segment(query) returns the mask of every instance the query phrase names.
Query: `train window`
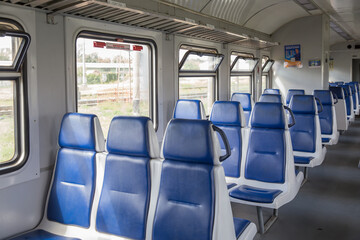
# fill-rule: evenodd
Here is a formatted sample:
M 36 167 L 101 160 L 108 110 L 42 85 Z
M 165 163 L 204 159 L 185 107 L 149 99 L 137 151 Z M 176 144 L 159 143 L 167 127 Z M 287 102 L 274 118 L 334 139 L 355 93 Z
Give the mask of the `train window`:
M 263 55 L 262 58 L 262 68 L 263 68 L 266 62 L 270 59 L 269 56 Z
M 27 33 L 23 32 L 21 26 L 17 23 L 11 20 L 0 18 L 0 134 L 0 173 L 4 173 L 16 170 L 25 164 L 27 153 L 26 139 L 27 115 L 27 107 L 25 103 L 26 92 L 25 85 L 24 72 L 25 68 L 23 62 L 30 43 L 30 37 Z
M 210 113 L 212 105 L 216 97 L 216 85 L 217 71 L 224 57 L 222 54 L 218 54 L 215 49 L 205 49 L 196 47 L 182 46 L 179 51 L 179 99 L 198 99 L 202 101 L 205 107 L 206 115 Z
M 152 96 L 154 56 L 152 45 L 143 40 L 140 41 L 109 36 L 107 38 L 90 36 L 85 33 L 79 35 L 76 42 L 77 76 L 77 111 L 83 113 L 93 113 L 98 115 L 101 124 L 106 137 L 112 117 L 118 115 L 124 115 L 147 116 L 153 119 L 153 105 Z
M 262 87 L 261 92 L 265 91 L 264 90 L 264 89 L 269 88 L 268 81 L 268 76 L 266 75 L 262 75 Z
M 252 80 L 253 76 L 253 72 L 255 68 L 259 61 L 259 59 L 254 57 L 253 54 L 245 53 L 232 52 L 231 57 L 231 68 L 230 66 L 231 72 L 230 71 L 231 76 L 230 78 L 231 84 L 230 89 L 232 94 L 236 92 L 251 93 Z
M 263 67 L 262 70 L 263 73 L 267 73 L 269 72 L 271 68 L 274 63 L 274 60 L 268 60 Z

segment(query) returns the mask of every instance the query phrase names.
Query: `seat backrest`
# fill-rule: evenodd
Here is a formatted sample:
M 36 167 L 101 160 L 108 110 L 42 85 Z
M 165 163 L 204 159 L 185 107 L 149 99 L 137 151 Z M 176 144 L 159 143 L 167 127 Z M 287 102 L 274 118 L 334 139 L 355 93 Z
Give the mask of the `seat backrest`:
M 152 239 L 157 240 L 180 239 L 195 239 L 199 240 L 212 239 L 214 235 L 221 236 L 218 231 L 225 231 L 222 239 L 235 239 L 235 235 L 229 197 L 227 191 L 224 172 L 219 160 L 220 149 L 218 140 L 210 121 L 202 120 L 173 119 L 169 123 L 163 140 L 162 153 L 164 157 L 164 161 L 162 165 L 160 185 L 153 226 Z M 223 198 L 221 202 L 218 199 Z M 220 220 L 219 216 L 223 216 Z
M 340 99 L 344 99 L 344 92 L 343 88 L 342 88 L 338 86 L 330 86 L 329 89 L 333 94 L 334 96 L 335 94 L 337 98 Z
M 353 109 L 351 102 L 352 104 L 352 95 L 350 86 L 346 85 L 339 85 L 343 88 L 344 92 L 344 96 L 346 105 L 347 113 L 348 116 L 352 115 Z
M 290 107 L 295 117 L 296 124 L 290 129 L 291 138 L 294 151 L 307 152 L 313 153 L 316 151 L 317 131 L 316 116 L 317 118 L 317 107 L 315 99 L 313 95 L 294 95 L 290 103 Z
M 264 89 L 263 94 L 281 94 L 280 90 L 278 89 Z
M 151 186 L 150 159 L 159 158 L 159 148 L 158 141 L 153 126 L 152 121 L 147 117 L 118 116 L 113 118 L 109 128 L 107 143 L 107 148 L 108 154 L 106 157 L 105 170 L 103 184 L 96 216 L 96 229 L 100 232 L 108 233 L 132 239 L 145 239 L 149 203 L 150 199 Z
M 48 220 L 70 225 L 75 225 L 83 227 L 90 227 L 90 217 L 95 187 L 96 165 L 95 166 L 96 152 L 104 152 L 104 138 L 99 121 L 96 115 L 91 114 L 69 113 L 64 115 L 61 125 L 58 143 L 60 147 L 57 156 L 56 166 L 54 172 L 47 207 L 47 216 Z
M 287 94 L 286 101 L 286 105 L 289 105 L 291 99 L 293 95 L 305 95 L 305 91 L 302 89 L 289 89 Z
M 226 159 L 227 160 L 221 163 L 224 168 L 226 176 L 236 178 L 240 177 L 240 169 L 242 157 L 242 149 L 243 141 L 242 139 L 244 135 L 242 132 L 242 128 L 246 126 L 245 119 L 241 105 L 239 102 L 231 101 L 216 101 L 213 105 L 212 110 L 210 116 L 210 121 L 215 125 L 222 129 L 225 133 L 228 139 L 230 145 L 231 151 L 230 157 Z M 220 136 L 218 136 L 222 152 L 225 152 L 225 147 L 223 142 Z
M 176 104 L 175 108 L 174 109 L 173 118 L 190 119 L 206 119 L 206 113 L 204 109 L 203 103 L 199 100 L 187 99 L 179 99 Z
M 231 101 L 235 101 L 240 102 L 244 112 L 246 123 L 247 126 L 248 124 L 252 109 L 254 104 L 252 99 L 251 94 L 247 93 L 233 93 L 231 99 Z
M 280 94 L 271 94 L 265 93 L 260 96 L 259 102 L 267 102 L 278 103 L 282 103 L 282 98 Z
M 272 183 L 285 183 L 286 159 L 286 140 L 285 131 L 287 128 L 287 122 L 285 117 L 285 113 L 283 108 L 283 104 L 279 103 L 257 102 L 254 107 L 252 114 L 250 126 L 251 126 L 249 137 L 249 141 L 246 160 L 245 164 L 244 175 L 246 179 L 263 182 Z
M 334 112 L 334 102 L 332 92 L 329 90 L 314 90 L 313 95 L 319 99 L 323 107 L 323 111 L 318 114 L 320 122 L 321 132 L 323 134 L 331 135 L 333 132 L 334 118 L 333 120 Z M 320 108 L 319 103 L 316 107 Z
M 353 102 L 353 109 L 357 109 L 359 107 L 356 105 L 357 99 L 357 90 L 355 84 L 352 82 L 347 83 L 345 84 L 349 86 L 351 90 L 351 94 Z

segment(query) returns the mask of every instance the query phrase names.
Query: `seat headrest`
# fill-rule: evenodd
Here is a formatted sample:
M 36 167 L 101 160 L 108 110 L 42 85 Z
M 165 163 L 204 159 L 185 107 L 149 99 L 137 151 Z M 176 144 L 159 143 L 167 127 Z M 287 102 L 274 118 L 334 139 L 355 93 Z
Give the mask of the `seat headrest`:
M 338 99 L 344 99 L 344 90 L 341 88 L 343 87 L 331 86 L 330 85 L 329 89 L 332 93 L 336 95 Z
M 313 95 L 319 99 L 323 106 L 324 105 L 333 105 L 333 99 L 332 92 L 329 90 L 314 90 Z
M 216 101 L 213 105 L 212 110 L 210 116 L 210 120 L 213 124 L 218 125 L 237 126 L 241 127 L 245 126 L 245 120 L 241 104 L 239 102 L 233 101 Z
M 305 95 L 305 91 L 302 89 L 289 89 L 287 94 L 286 101 L 287 106 L 290 102 L 293 95 Z
M 296 114 L 314 114 L 314 116 L 317 112 L 317 107 L 315 99 L 313 95 L 294 95 L 291 100 L 290 103 L 290 107 L 293 113 Z
M 251 94 L 247 93 L 233 93 L 231 99 L 231 101 L 241 102 L 240 103 L 244 111 L 251 111 L 252 109 L 252 107 Z
M 334 83 L 338 85 L 343 85 L 345 83 L 342 81 L 338 81 Z
M 266 94 L 281 94 L 279 89 L 265 89 L 263 93 Z
M 163 142 L 162 153 L 165 160 L 170 160 L 196 163 L 214 165 L 220 164 L 219 162 L 220 146 L 216 136 L 213 131 L 211 121 L 205 120 L 172 119 L 169 123 L 166 130 Z
M 107 141 L 107 151 L 112 154 L 113 154 L 142 157 L 159 158 L 159 145 L 158 140 L 153 127 L 152 121 L 147 117 L 121 116 L 117 116 L 112 119 L 109 129 Z
M 286 129 L 287 125 L 285 117 L 284 109 L 283 104 L 279 103 L 259 102 L 257 102 L 254 107 L 251 117 L 251 128 L 261 128 L 282 129 Z
M 179 99 L 176 104 L 173 115 L 173 118 L 192 119 L 206 119 L 206 115 L 203 104 L 200 100 L 184 99 Z
M 105 142 L 103 134 L 99 120 L 97 116 L 93 114 L 72 113 L 68 113 L 63 116 L 60 130 L 59 135 L 58 143 L 60 147 L 65 148 L 71 148 L 83 150 L 91 150 L 99 152 L 103 152 L 105 149 Z
M 278 103 L 282 103 L 282 98 L 280 94 L 271 94 L 265 93 L 267 94 L 262 94 L 260 97 L 259 101 L 262 102 L 267 102 Z

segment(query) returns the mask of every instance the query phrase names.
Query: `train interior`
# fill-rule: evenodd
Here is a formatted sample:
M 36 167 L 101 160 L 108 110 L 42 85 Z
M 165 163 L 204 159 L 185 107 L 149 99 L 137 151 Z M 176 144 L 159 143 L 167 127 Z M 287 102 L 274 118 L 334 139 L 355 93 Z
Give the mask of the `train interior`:
M 333 239 L 352 240 L 359 239 L 360 195 L 360 86 L 360 2 L 355 0 L 74 0 L 0 0 L 0 239 L 24 240 L 29 239 L 77 240 L 82 239 L 158 239 L 268 240 Z

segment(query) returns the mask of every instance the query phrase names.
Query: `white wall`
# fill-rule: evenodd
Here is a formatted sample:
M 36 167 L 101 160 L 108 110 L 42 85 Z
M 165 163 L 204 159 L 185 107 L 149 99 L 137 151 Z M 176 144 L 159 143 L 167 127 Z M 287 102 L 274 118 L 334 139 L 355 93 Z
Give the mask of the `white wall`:
M 273 88 L 279 88 L 285 96 L 288 90 L 288 89 L 301 87 L 305 90 L 307 94 L 311 94 L 314 89 L 323 89 L 322 72 L 322 68 L 308 68 L 308 60 L 323 59 L 323 35 L 322 37 L 323 29 L 323 20 L 321 15 L 316 16 L 311 16 L 297 19 L 283 26 L 273 34 L 272 39 L 274 41 L 280 42 L 280 45 L 275 47 L 271 50 L 272 58 L 276 61 L 273 67 Z M 284 61 L 285 57 L 284 48 L 285 45 L 292 45 L 295 44 L 301 44 L 301 59 L 303 66 L 302 68 L 284 68 Z M 325 64 L 323 60 L 321 64 Z
M 355 59 L 359 59 L 360 57 L 360 49 L 354 49 L 354 44 L 351 44 L 353 48 L 349 49 L 346 47 L 350 44 L 345 42 L 341 43 L 335 44 L 331 47 L 330 56 L 333 60 L 333 69 L 330 69 L 330 73 L 329 80 L 331 82 L 341 81 L 348 82 L 352 81 L 353 77 L 352 76 L 353 69 L 352 71 L 352 60 Z

